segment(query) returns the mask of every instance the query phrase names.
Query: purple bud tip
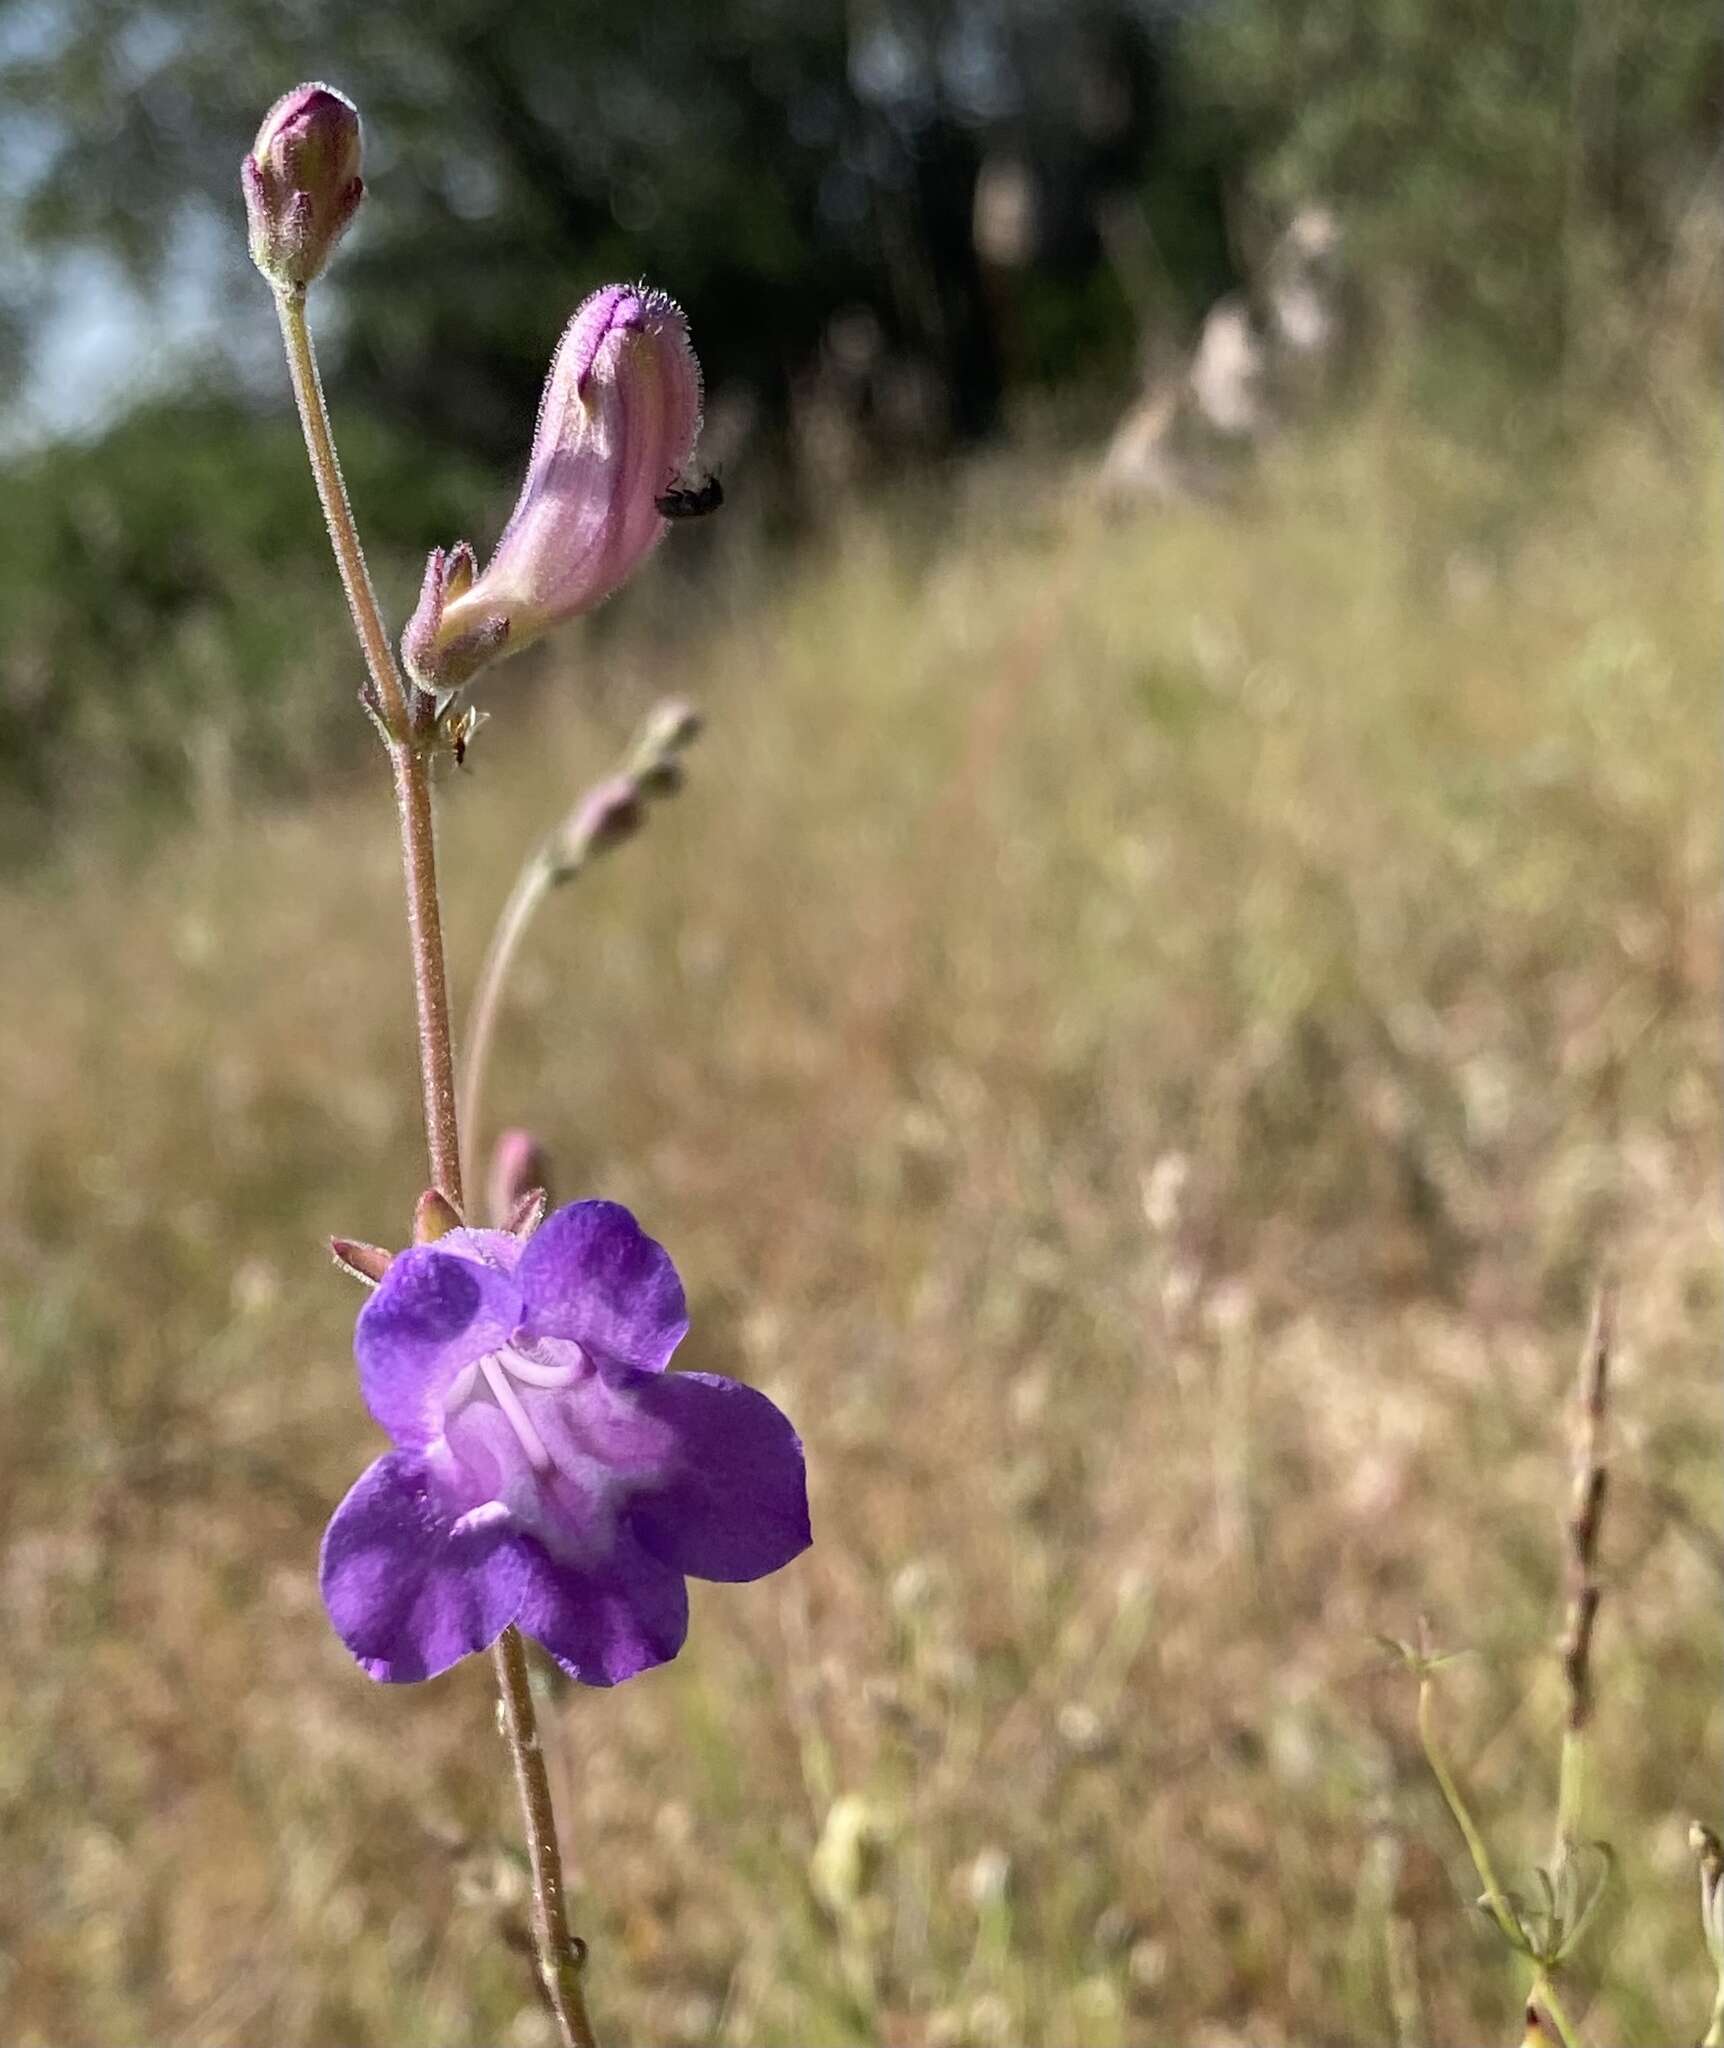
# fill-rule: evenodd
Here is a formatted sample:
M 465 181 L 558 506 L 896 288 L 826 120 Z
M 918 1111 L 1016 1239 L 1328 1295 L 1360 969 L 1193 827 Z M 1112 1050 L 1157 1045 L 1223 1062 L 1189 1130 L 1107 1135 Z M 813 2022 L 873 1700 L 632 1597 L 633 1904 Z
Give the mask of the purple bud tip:
M 555 853 L 562 869 L 576 872 L 588 857 L 607 851 L 634 833 L 641 823 L 643 812 L 640 788 L 634 778 L 615 774 L 587 791 L 562 825 Z
M 530 1237 L 537 1229 L 543 1220 L 549 1204 L 549 1193 L 544 1187 L 531 1188 L 520 1197 L 505 1223 L 505 1228 L 509 1234 L 519 1239 Z
M 518 1212 L 530 1196 L 537 1194 L 542 1203 L 550 1175 L 546 1154 L 534 1135 L 525 1129 L 511 1128 L 500 1134 L 493 1149 L 487 1183 L 487 1205 L 490 1218 L 497 1227 L 512 1228 Z
M 393 1261 L 394 1254 L 383 1248 L 364 1242 L 335 1237 L 330 1239 L 330 1248 L 335 1261 L 350 1274 L 373 1285 L 380 1283 Z
M 345 96 L 328 86 L 311 82 L 283 96 L 268 112 L 241 170 L 253 261 L 278 291 L 301 292 L 321 273 L 333 248 L 350 223 L 363 196 L 361 126 L 357 109 Z

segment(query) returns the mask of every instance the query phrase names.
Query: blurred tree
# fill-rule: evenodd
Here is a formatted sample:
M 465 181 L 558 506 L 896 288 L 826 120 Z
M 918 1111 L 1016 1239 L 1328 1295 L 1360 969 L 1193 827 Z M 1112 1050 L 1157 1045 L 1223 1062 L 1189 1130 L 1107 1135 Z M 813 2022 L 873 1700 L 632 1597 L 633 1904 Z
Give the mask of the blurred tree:
M 868 307 L 888 346 L 927 366 L 942 397 L 945 426 L 973 435 L 995 424 L 1002 394 L 998 350 L 970 230 L 976 172 L 989 141 L 1007 131 L 1029 138 L 1053 195 L 1042 257 L 1080 299 L 1107 268 L 1094 225 L 1096 195 L 1137 180 L 1166 140 L 1152 45 L 1154 10 L 1115 0 L 1072 6 L 1029 0 L 637 0 L 628 8 L 570 10 L 549 0 L 422 0 L 411 9 L 369 10 L 312 0 L 285 9 L 259 0 L 67 0 L 52 13 L 0 13 L 0 114 L 33 138 L 14 183 L 20 236 L 38 251 L 99 247 L 147 287 L 185 246 L 232 249 L 218 282 L 256 320 L 256 283 L 241 268 L 235 165 L 272 98 L 303 75 L 325 75 L 359 101 L 367 121 L 372 195 L 330 281 L 344 319 L 341 373 L 348 395 L 419 435 L 512 460 L 554 337 L 580 291 L 604 276 L 646 270 L 684 299 L 706 360 L 778 417 L 836 313 Z
M 473 475 L 494 479 L 494 496 L 513 483 L 554 338 L 594 282 L 644 271 L 685 300 L 715 390 L 745 394 L 769 428 L 849 334 L 904 373 L 877 383 L 863 431 L 911 431 L 925 447 L 989 432 L 1003 396 L 996 306 L 987 298 L 972 233 L 976 173 L 989 141 L 1010 126 L 1031 136 L 1062 196 L 1037 259 L 1055 298 L 1105 311 L 1072 327 L 1056 373 L 1080 376 L 1088 359 L 1129 356 L 1133 324 L 1091 222 L 1091 194 L 1128 183 L 1157 140 L 1142 82 L 1147 31 L 1124 0 L 1097 0 L 1079 18 L 1040 0 L 635 0 L 631 8 L 570 11 L 550 0 L 421 0 L 413 9 L 360 10 L 325 0 L 67 0 L 52 10 L 0 5 L 0 204 L 16 243 L 44 278 L 98 254 L 130 278 L 145 315 L 187 282 L 223 307 L 224 352 L 198 365 L 195 386 L 141 403 L 94 445 L 15 466 L 12 513 L 0 511 L 0 596 L 8 605 L 10 651 L 0 656 L 0 723 L 15 784 L 55 787 L 71 737 L 149 729 L 130 757 L 170 786 L 183 769 L 184 739 L 238 676 L 292 728 L 284 686 L 294 636 L 281 631 L 300 579 L 324 576 L 321 540 L 291 442 L 255 435 L 248 372 L 278 417 L 286 411 L 262 289 L 245 259 L 237 166 L 263 112 L 285 86 L 321 75 L 350 92 L 366 118 L 370 196 L 319 297 L 350 466 L 384 575 L 431 544 L 480 526 Z M 1062 60 L 1075 22 L 1107 48 L 1078 69 Z M 0 304 L 46 333 L 49 294 Z M 451 457 L 478 461 L 452 511 Z
M 212 299 L 226 346 L 164 391 L 160 355 L 139 336 L 140 406 L 89 447 L 15 461 L 0 503 L 0 778 L 48 797 L 70 735 L 111 734 L 166 787 L 187 774 L 187 735 L 241 685 L 270 712 L 233 743 L 281 764 L 313 758 L 288 680 L 297 592 L 328 569 L 291 429 L 257 428 L 260 392 L 281 420 L 287 397 L 260 283 L 247 265 L 236 167 L 269 103 L 301 78 L 325 76 L 362 105 L 372 192 L 318 305 L 350 463 L 385 581 L 458 532 L 485 542 L 478 480 L 507 503 L 555 336 L 581 294 L 604 277 L 645 273 L 684 300 L 713 386 L 768 428 L 807 416 L 810 390 L 851 415 L 855 434 L 924 450 L 991 431 L 1014 385 L 1095 385 L 1123 398 L 1153 343 L 1174 364 L 1207 306 L 1239 279 L 1242 189 L 1276 213 L 1317 195 L 1344 209 L 1369 269 L 1407 277 L 1451 367 L 1470 333 L 1482 361 L 1541 377 L 1585 353 L 1605 287 L 1636 290 L 1668 255 L 1715 143 L 1719 22 L 1708 0 L 1013 0 L 661 0 L 574 9 L 546 0 L 431 0 L 372 10 L 325 0 L 0 0 L 0 226 L 15 250 L 0 288 L 0 374 L 56 333 L 53 285 L 93 256 L 120 265 L 148 300 Z
M 1712 0 L 1375 0 L 1218 0 L 1193 12 L 1186 50 L 1193 94 L 1227 109 L 1248 141 L 1247 158 L 1261 197 L 1284 211 L 1316 193 L 1345 207 L 1370 265 L 1413 286 L 1422 325 L 1441 336 L 1450 360 L 1546 379 L 1561 368 L 1585 373 L 1603 312 L 1647 294 L 1672 256 L 1685 206 L 1717 176 L 1723 18 Z
M 410 9 L 365 10 L 314 0 L 287 10 L 255 0 L 165 0 L 144 9 L 70 0 L 53 28 L 0 69 L 0 104 L 35 114 L 47 137 L 21 221 L 35 245 L 98 244 L 147 282 L 199 215 L 235 224 L 235 166 L 264 107 L 300 74 L 327 75 L 359 100 L 367 120 L 372 195 L 334 281 L 344 314 L 346 387 L 371 410 L 434 438 L 512 460 L 555 336 L 580 292 L 603 276 L 648 268 L 686 300 L 707 356 L 772 402 L 836 305 L 879 296 L 878 210 L 914 182 L 918 150 L 951 148 L 937 105 L 911 126 L 895 123 L 848 90 L 849 31 L 843 7 L 804 0 L 638 0 L 626 10 L 428 0 Z M 236 227 L 226 289 L 242 288 L 255 318 L 255 281 L 241 275 Z M 916 300 L 902 295 L 882 310 L 913 323 Z M 937 352 L 944 338 L 934 329 L 911 338 Z

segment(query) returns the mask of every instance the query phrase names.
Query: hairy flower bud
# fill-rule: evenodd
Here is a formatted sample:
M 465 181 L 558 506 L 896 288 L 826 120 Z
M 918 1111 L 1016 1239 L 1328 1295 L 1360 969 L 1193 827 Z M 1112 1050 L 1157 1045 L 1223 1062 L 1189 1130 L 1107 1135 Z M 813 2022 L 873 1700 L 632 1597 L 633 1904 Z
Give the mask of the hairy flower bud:
M 277 290 L 301 291 L 321 273 L 335 244 L 351 222 L 363 195 L 361 128 L 357 109 L 344 95 L 325 85 L 313 83 L 298 87 L 278 101 L 262 121 L 252 152 L 243 160 L 241 176 L 248 217 L 251 258 Z
M 522 492 L 489 566 L 475 579 L 469 546 L 432 552 L 418 606 L 402 638 L 402 658 L 416 683 L 440 697 L 459 689 L 488 661 L 526 645 L 565 620 L 594 607 L 627 580 L 666 530 L 658 501 L 688 465 L 700 424 L 701 378 L 682 310 L 661 292 L 614 284 L 594 293 L 578 309 L 561 339 L 547 382 Z

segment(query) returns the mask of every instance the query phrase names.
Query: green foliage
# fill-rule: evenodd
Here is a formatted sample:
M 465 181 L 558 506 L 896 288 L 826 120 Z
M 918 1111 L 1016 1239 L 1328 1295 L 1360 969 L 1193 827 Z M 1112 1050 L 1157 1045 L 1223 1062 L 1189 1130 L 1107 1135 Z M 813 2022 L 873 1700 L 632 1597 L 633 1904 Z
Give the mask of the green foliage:
M 147 282 L 173 274 L 189 231 L 207 248 L 205 285 L 230 295 L 233 367 L 263 360 L 279 395 L 267 303 L 245 257 L 236 168 L 260 115 L 287 82 L 323 73 L 363 104 L 372 193 L 317 306 L 351 479 L 384 584 L 406 598 L 426 547 L 484 530 L 515 480 L 552 343 L 580 292 L 606 275 L 648 272 L 686 302 L 713 385 L 770 428 L 822 358 L 834 316 L 864 306 L 941 432 L 987 429 L 1009 378 L 1081 399 L 1061 416 L 1099 420 L 1131 387 L 1146 317 L 1186 332 L 1231 273 L 1222 192 L 1252 188 L 1271 218 L 1315 195 L 1347 217 L 1367 295 L 1413 307 L 1395 331 L 1402 394 L 1523 470 L 1561 454 L 1546 385 L 1575 391 L 1597 367 L 1632 373 L 1712 141 L 1719 44 L 1713 10 L 1695 3 L 1388 0 L 1241 0 L 1153 17 L 1111 0 L 1068 12 L 1017 0 L 938 0 L 875 11 L 788 0 L 640 0 L 626 10 L 428 0 L 408 10 L 356 10 L 319 0 L 285 11 L 256 0 L 162 0 L 144 17 L 98 0 L 74 0 L 0 37 L 0 154 L 21 261 L 0 288 L 0 361 L 29 342 L 32 280 L 95 247 Z M 175 797 L 211 778 L 295 785 L 320 770 L 328 668 L 350 661 L 296 436 L 284 407 L 260 420 L 219 366 L 191 393 L 148 405 L 92 443 L 9 463 L 0 497 L 0 857 L 33 840 L 54 805 L 117 779 Z M 983 285 L 970 239 L 973 174 L 989 152 L 1035 169 L 1044 243 L 1033 265 Z M 745 499 L 774 512 L 770 433 L 749 446 Z M 1108 221 L 1153 250 L 1153 285 L 1108 245 Z M 847 391 L 865 438 L 892 408 Z
M 211 771 L 278 788 L 300 783 L 328 758 L 323 720 L 348 702 L 329 669 L 356 668 L 356 655 L 338 636 L 343 617 L 298 429 L 290 418 L 260 419 L 235 404 L 184 402 L 140 408 L 94 445 L 62 447 L 15 465 L 0 505 L 0 743 L 9 826 L 0 853 L 16 853 L 37 834 L 54 799 L 101 789 L 183 799 Z M 453 460 L 427 465 L 420 450 L 360 418 L 344 436 L 351 488 L 364 507 L 382 567 L 397 564 L 402 585 L 432 540 L 470 529 L 487 496 L 481 477 Z
M 1511 368 L 1533 379 L 1586 364 L 1604 293 L 1647 291 L 1673 253 L 1684 203 L 1699 191 L 1716 143 L 1721 75 L 1718 10 L 1700 0 L 1645 7 L 1636 0 L 1469 0 L 1296 0 L 1291 6 L 1224 0 L 1194 17 L 1186 52 L 1194 90 L 1232 113 L 1250 139 L 1247 162 L 1266 200 L 1284 208 L 1316 194 L 1340 203 L 1359 225 L 1368 262 L 1414 286 L 1419 319 L 1449 342 L 1455 330 L 1473 329 L 1491 369 Z
M 348 321 L 347 389 L 374 412 L 409 422 L 418 433 L 501 457 L 516 447 L 554 338 L 577 296 L 604 277 L 647 272 L 676 287 L 715 361 L 770 400 L 812 348 L 835 305 L 888 299 L 886 213 L 906 202 L 916 153 L 848 84 L 849 32 L 843 9 L 793 0 L 733 0 L 692 9 L 682 0 L 640 0 L 626 9 L 568 9 L 540 0 L 500 8 L 436 0 L 404 10 L 360 10 L 320 0 L 287 12 L 258 0 L 161 0 L 147 33 L 101 0 L 74 0 L 43 47 L 0 68 L 0 104 L 40 112 L 53 137 L 22 212 L 24 232 L 41 247 L 96 243 L 151 279 L 190 218 L 234 218 L 237 164 L 265 107 L 294 79 L 326 75 L 361 104 L 373 190 L 334 277 Z M 930 339 L 939 304 L 908 317 Z

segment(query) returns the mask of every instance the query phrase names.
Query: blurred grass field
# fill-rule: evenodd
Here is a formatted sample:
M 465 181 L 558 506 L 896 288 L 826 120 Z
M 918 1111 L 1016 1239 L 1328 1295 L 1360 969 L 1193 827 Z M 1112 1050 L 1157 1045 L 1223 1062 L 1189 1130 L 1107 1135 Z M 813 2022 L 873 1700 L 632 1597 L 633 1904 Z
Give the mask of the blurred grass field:
M 1665 2044 L 1697 2036 L 1711 2000 L 1685 1835 L 1691 1814 L 1716 1819 L 1721 1715 L 1718 416 L 1673 397 L 1659 413 L 1598 422 L 1571 463 L 1536 485 L 1374 409 L 1274 453 L 1237 505 L 1106 517 L 1052 467 L 1000 457 L 942 496 L 859 508 L 787 573 L 745 561 L 670 630 L 612 629 L 598 692 L 578 648 L 543 690 L 497 677 L 470 770 L 444 785 L 441 844 L 459 998 L 516 862 L 658 693 L 690 694 L 711 714 L 686 794 L 544 915 L 504 1027 L 493 1109 L 552 1149 L 558 1193 L 624 1199 L 679 1259 L 695 1314 L 682 1362 L 752 1378 L 785 1404 L 809 1443 L 817 1546 L 759 1587 L 699 1588 L 682 1659 L 611 1695 L 556 1687 L 549 1734 L 603 2037 L 653 2043 L 1293 2044 L 1518 2040 L 1524 1979 L 1470 1903 L 1479 1888 L 1417 1752 L 1411 1685 L 1372 1640 L 1429 1624 L 1448 1649 L 1438 1720 L 1511 1884 L 1548 1855 L 1563 1697 L 1557 1664 L 1570 1388 L 1594 1282 L 1614 1273 L 1620 1307 L 1589 1831 L 1615 1846 L 1621 1880 L 1565 1991 L 1592 2043 Z M 322 1520 L 379 1442 L 358 1401 L 348 1347 L 359 1294 L 320 1254 L 331 1232 L 398 1242 L 423 1175 L 392 825 L 381 767 L 295 811 L 227 804 L 155 847 L 76 847 L 0 896 L 4 1319 L 0 2007 L 11 2044 L 538 2044 L 515 1818 L 484 1664 L 402 1691 L 366 1685 L 323 1621 L 313 1573 Z

